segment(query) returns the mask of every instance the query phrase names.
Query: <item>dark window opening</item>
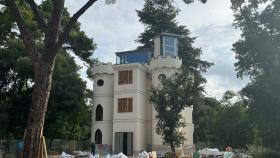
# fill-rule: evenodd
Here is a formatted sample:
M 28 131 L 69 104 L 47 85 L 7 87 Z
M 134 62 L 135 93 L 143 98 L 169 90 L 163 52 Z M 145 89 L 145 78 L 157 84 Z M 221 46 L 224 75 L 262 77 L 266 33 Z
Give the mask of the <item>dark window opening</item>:
M 165 79 L 166 79 L 166 75 L 164 74 L 160 74 L 158 77 L 159 81 L 161 81 Z
M 97 82 L 98 87 L 99 86 L 103 86 L 104 85 L 104 81 L 101 79 L 100 78 Z
M 96 121 L 102 121 L 103 119 L 103 109 L 101 105 L 99 103 L 96 109 Z
M 102 133 L 98 128 L 95 133 L 95 143 L 98 144 L 102 144 Z

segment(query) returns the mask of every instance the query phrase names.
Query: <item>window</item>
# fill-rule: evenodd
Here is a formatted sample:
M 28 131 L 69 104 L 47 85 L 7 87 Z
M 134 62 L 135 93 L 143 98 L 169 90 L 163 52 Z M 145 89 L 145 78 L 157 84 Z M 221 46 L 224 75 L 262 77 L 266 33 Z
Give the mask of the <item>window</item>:
M 145 50 L 147 51 L 139 50 L 134 50 L 136 51 L 124 52 L 118 52 L 116 55 L 116 64 L 120 64 L 137 63 L 148 63 L 151 57 L 152 51 L 153 50 Z
M 100 87 L 104 85 L 104 81 L 101 79 L 100 78 L 97 82 L 97 85 Z
M 119 71 L 119 85 L 124 84 L 132 84 L 132 70 L 128 70 L 124 71 Z
M 95 133 L 95 143 L 98 144 L 102 144 L 102 133 L 98 128 Z
M 119 114 L 121 112 L 132 112 L 132 105 L 133 99 L 131 98 L 119 98 L 118 101 L 118 110 Z
M 158 127 L 156 127 L 156 133 L 159 135 L 163 134 L 162 133 L 160 128 Z
M 165 56 L 177 56 L 177 38 L 175 37 L 163 36 L 163 51 Z
M 166 78 L 165 74 L 160 74 L 158 77 L 159 81 L 161 81 L 165 79 L 166 79 Z
M 103 119 L 103 109 L 101 105 L 99 103 L 96 109 L 96 121 L 102 121 Z

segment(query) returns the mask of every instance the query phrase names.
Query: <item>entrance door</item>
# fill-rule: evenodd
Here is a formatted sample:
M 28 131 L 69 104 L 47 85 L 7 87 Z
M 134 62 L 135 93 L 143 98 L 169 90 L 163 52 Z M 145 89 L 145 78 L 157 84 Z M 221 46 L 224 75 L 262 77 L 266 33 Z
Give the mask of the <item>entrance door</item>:
M 133 153 L 133 133 L 131 132 L 116 132 L 115 135 L 115 153 L 119 153 L 122 152 L 126 155 L 131 156 Z

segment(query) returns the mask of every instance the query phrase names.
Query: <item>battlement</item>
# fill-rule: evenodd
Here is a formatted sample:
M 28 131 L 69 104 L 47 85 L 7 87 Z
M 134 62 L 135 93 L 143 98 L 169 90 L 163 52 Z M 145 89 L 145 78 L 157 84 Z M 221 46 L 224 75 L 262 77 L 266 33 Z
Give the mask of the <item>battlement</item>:
M 152 58 L 150 62 L 149 67 L 152 70 L 162 68 L 181 68 L 182 63 L 182 59 L 178 58 L 180 57 L 163 56 L 159 56 Z
M 112 74 L 114 73 L 113 68 L 113 66 L 111 62 L 107 62 L 109 63 L 100 63 L 96 65 L 93 66 L 93 75 L 102 74 Z

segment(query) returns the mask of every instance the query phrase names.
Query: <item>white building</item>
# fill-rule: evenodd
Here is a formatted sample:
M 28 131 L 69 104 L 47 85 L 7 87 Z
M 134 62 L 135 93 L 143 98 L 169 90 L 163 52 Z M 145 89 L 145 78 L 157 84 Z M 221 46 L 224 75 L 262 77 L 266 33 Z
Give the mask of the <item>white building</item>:
M 115 65 L 110 64 L 112 63 L 96 65 L 93 69 L 94 79 L 94 105 L 92 117 L 92 136 L 91 140 L 97 144 L 99 151 L 110 150 L 114 153 L 124 152 L 127 155 L 132 155 L 144 150 L 155 150 L 159 151 L 166 148 L 162 144 L 162 140 L 156 127 L 155 111 L 149 101 L 150 90 L 152 86 L 157 87 L 160 83 L 159 78 L 171 76 L 176 71 L 181 68 L 182 61 L 178 56 L 178 41 L 179 35 L 167 33 L 162 33 L 154 38 L 154 48 L 121 52 L 116 52 L 117 60 Z M 183 147 L 188 149 L 192 148 L 193 142 L 192 108 L 187 108 L 183 111 L 186 127 L 180 130 L 183 130 L 186 140 Z

